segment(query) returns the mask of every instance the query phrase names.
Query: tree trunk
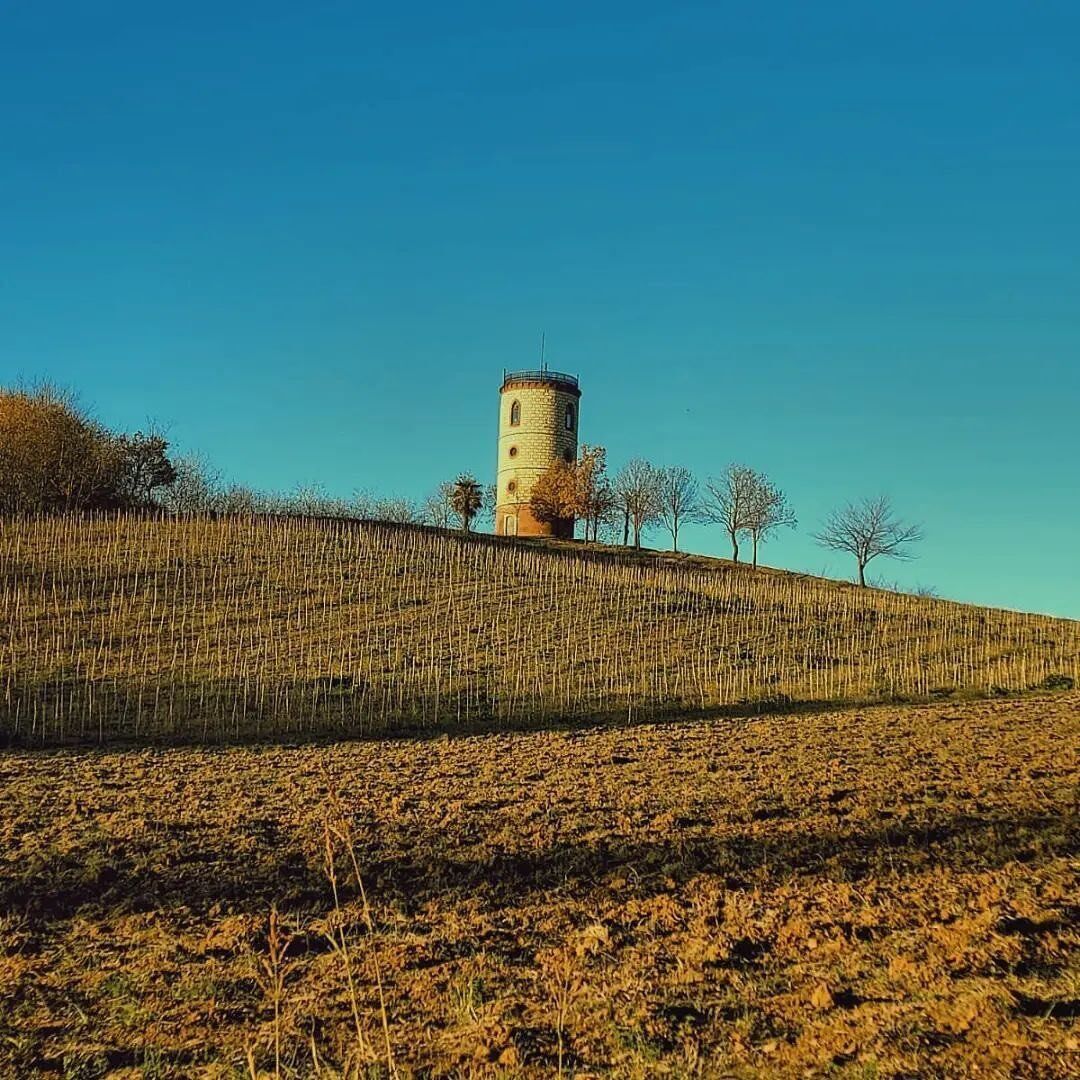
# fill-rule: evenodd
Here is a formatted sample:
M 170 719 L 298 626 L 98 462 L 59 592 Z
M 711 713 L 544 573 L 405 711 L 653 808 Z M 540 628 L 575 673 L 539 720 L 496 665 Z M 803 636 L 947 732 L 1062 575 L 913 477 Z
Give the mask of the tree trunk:
M 624 508 L 623 546 L 627 546 L 629 542 L 630 520 L 629 510 Z
M 865 565 L 861 560 L 858 564 L 859 584 L 862 588 L 866 586 L 865 575 Z
M 733 553 L 732 558 L 735 563 L 739 563 L 739 547 L 737 539 L 737 534 L 734 530 L 729 532 L 732 545 L 732 549 Z
M 679 527 L 676 521 L 673 525 L 672 533 L 673 539 L 673 552 L 678 552 L 678 539 Z
M 756 571 L 758 567 L 758 536 L 755 532 L 752 536 L 753 562 L 753 567 Z
M 640 525 L 636 522 L 634 522 L 634 546 L 636 550 L 640 550 L 640 534 L 641 530 Z

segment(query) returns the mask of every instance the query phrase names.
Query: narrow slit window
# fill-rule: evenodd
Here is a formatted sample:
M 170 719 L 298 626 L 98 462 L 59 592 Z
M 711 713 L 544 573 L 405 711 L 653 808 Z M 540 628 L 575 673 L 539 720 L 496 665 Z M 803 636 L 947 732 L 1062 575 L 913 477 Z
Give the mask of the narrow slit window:
M 521 406 L 520 401 L 516 400 L 511 404 L 510 415 L 510 422 L 511 426 L 519 426 L 521 419 Z
M 568 403 L 565 408 L 565 415 L 564 420 L 566 431 L 574 431 L 575 415 L 574 406 Z

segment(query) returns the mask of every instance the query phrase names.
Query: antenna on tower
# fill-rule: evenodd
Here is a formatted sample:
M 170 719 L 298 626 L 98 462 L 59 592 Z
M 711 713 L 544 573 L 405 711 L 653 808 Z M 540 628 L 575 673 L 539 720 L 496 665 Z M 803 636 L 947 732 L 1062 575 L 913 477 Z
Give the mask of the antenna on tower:
M 545 357 L 546 341 L 546 336 L 544 331 L 541 331 L 540 352 L 541 370 L 546 372 L 546 361 Z

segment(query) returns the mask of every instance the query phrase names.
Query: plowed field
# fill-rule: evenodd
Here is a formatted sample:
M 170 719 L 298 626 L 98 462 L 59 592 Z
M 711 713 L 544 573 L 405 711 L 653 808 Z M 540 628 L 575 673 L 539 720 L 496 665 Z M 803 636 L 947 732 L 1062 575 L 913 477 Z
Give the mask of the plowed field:
M 297 746 L 18 752 L 0 755 L 0 1075 L 283 1076 L 636 1076 L 1065 1077 L 1080 1074 L 1080 868 L 1077 841 L 1080 693 L 1001 700 L 574 730 Z

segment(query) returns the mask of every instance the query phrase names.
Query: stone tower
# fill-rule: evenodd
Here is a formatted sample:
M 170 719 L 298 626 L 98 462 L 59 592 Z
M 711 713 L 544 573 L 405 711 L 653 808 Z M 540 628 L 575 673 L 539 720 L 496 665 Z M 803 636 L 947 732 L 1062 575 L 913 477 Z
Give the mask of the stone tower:
M 530 509 L 531 490 L 537 479 L 557 460 L 572 462 L 577 456 L 580 390 L 577 377 L 543 369 L 533 371 L 505 372 L 500 394 L 500 408 L 495 532 L 500 535 L 573 537 L 574 521 L 570 519 L 549 523 L 537 521 Z

